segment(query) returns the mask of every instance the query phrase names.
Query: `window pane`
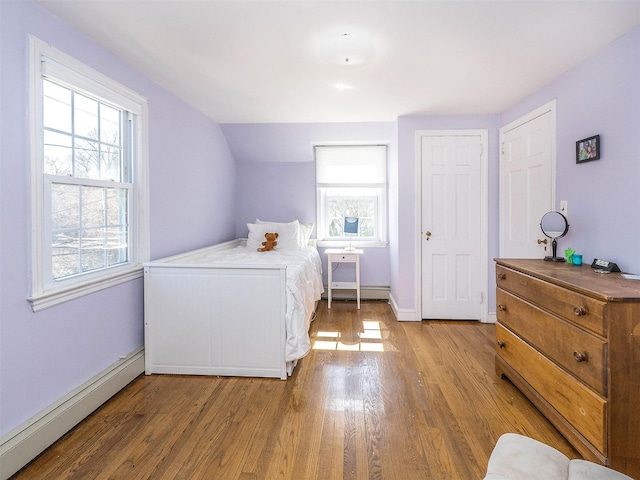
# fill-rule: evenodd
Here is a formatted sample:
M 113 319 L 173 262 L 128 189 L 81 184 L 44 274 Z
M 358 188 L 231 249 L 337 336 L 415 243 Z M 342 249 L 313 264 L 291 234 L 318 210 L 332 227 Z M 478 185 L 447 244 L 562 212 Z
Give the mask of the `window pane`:
M 80 178 L 87 178 L 99 180 L 103 180 L 122 181 L 121 170 L 121 160 L 122 148 L 76 137 L 75 142 L 75 169 L 74 176 Z
M 128 244 L 128 229 L 126 225 L 110 228 L 107 229 L 108 246 L 107 244 L 107 265 L 110 266 L 119 264 L 128 261 L 128 252 L 127 248 Z
M 332 238 L 338 238 L 343 236 L 343 219 L 333 218 L 330 223 L 329 226 L 329 237 Z
M 52 184 L 52 222 L 54 231 L 65 229 L 77 229 L 79 224 L 80 214 L 80 187 L 75 185 Z
M 52 242 L 52 275 L 54 279 L 58 279 L 64 277 L 80 273 L 80 255 L 79 232 L 76 230 L 68 230 L 66 231 L 54 231 Z
M 80 187 L 75 185 L 52 184 L 52 220 L 53 224 L 52 255 L 52 270 L 53 278 L 59 278 L 79 273 L 80 269 L 79 259 L 80 255 L 80 248 L 78 227 L 80 216 Z
M 103 150 L 100 155 L 100 159 L 101 171 L 100 178 L 104 180 L 123 181 L 121 177 L 121 162 L 120 160 L 121 150 L 111 146 L 103 145 Z
M 100 140 L 101 142 L 113 145 L 120 145 L 120 124 L 121 112 L 118 110 L 106 105 L 100 104 Z
M 98 140 L 98 102 L 80 94 L 76 93 L 74 95 L 74 134 L 92 139 Z
M 43 124 L 45 128 L 53 129 L 71 133 L 72 129 L 71 126 L 72 122 L 71 107 L 71 91 L 68 89 L 45 80 L 43 80 Z
M 107 205 L 106 226 L 113 226 L 128 225 L 128 192 L 124 189 L 107 189 Z
M 106 266 L 105 250 L 106 236 L 106 232 L 104 228 L 82 229 L 81 245 L 82 249 L 82 257 L 81 264 L 83 272 L 100 269 Z
M 84 229 L 103 226 L 105 225 L 105 218 L 106 208 L 104 196 L 105 194 L 105 189 L 97 187 L 82 187 L 82 223 L 81 227 Z
M 99 154 L 97 142 L 89 141 L 77 138 L 75 140 L 75 169 L 74 176 L 80 178 L 100 179 L 99 172 Z
M 44 170 L 46 174 L 62 176 L 73 175 L 72 156 L 72 138 L 70 135 L 57 133 L 46 130 L 44 132 Z
M 371 218 L 360 218 L 359 225 L 359 237 L 375 237 L 375 221 Z

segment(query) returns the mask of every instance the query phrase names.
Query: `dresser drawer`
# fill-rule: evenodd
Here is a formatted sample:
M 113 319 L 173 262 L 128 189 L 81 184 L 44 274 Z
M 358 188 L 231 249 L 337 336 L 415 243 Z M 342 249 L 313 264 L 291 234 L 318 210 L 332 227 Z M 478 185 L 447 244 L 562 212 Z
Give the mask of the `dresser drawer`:
M 556 365 L 536 350 L 501 325 L 496 324 L 497 354 L 519 374 L 524 380 L 600 452 L 606 455 L 606 401 Z
M 599 338 L 534 306 L 529 303 L 498 288 L 496 299 L 498 321 L 507 327 L 572 374 L 592 388 L 602 396 L 606 396 L 606 363 L 607 346 L 606 342 Z
M 605 309 L 606 303 L 550 283 L 538 279 L 522 273 L 499 266 L 497 266 L 496 273 L 497 286 L 502 289 L 508 291 L 580 326 L 602 336 L 606 336 L 605 321 Z
M 331 261 L 334 263 L 347 262 L 354 263 L 357 261 L 358 255 L 356 254 L 331 254 Z

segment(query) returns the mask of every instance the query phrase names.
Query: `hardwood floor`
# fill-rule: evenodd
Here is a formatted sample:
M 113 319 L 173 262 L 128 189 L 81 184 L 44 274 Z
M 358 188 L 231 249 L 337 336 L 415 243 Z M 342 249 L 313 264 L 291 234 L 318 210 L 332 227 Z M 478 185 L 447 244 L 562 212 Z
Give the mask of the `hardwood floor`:
M 359 311 L 353 302 L 335 301 L 329 311 L 324 300 L 310 329 L 314 350 L 298 364 L 290 380 L 156 375 L 141 376 L 13 477 L 15 479 L 269 479 L 403 479 L 480 479 L 485 475 L 487 460 L 498 437 L 505 432 L 521 432 L 551 445 L 572 458 L 579 456 L 546 419 L 506 380 L 497 377 L 494 371 L 495 326 L 470 322 L 397 322 L 388 304 L 381 302 L 363 302 Z

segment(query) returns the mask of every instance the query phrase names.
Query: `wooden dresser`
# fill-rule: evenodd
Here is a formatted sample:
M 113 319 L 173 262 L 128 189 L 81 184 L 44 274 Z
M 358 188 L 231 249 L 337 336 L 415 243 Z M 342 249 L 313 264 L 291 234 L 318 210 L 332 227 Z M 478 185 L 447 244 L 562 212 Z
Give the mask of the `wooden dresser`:
M 640 281 L 624 279 L 619 273 L 598 274 L 588 265 L 576 266 L 539 260 L 497 259 L 496 274 L 497 289 L 496 372 L 510 379 L 558 429 L 586 459 L 604 464 L 640 480 Z

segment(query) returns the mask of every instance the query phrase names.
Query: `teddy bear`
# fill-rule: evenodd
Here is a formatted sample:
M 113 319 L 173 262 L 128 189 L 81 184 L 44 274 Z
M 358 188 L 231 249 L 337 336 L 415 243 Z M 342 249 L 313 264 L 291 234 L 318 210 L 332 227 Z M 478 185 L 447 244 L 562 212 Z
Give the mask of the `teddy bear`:
M 276 239 L 278 238 L 278 233 L 274 233 L 267 232 L 265 235 L 266 241 L 262 242 L 263 248 L 256 249 L 260 252 L 271 251 L 275 250 L 277 243 Z

